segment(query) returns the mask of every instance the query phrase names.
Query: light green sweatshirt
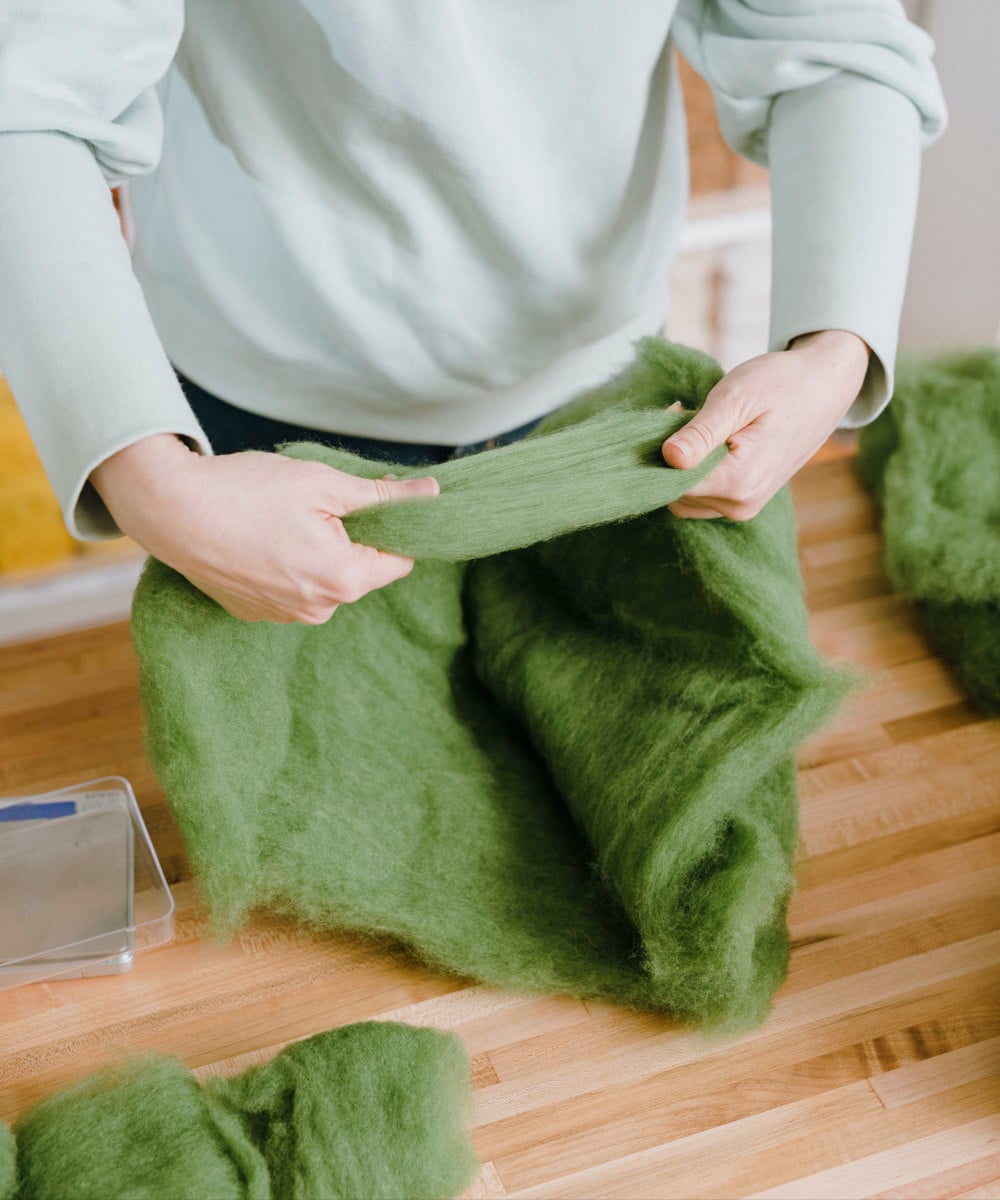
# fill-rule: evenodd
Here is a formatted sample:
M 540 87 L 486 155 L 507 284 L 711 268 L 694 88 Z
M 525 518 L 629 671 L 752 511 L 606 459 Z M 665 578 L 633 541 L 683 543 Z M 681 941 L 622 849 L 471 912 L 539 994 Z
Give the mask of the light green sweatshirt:
M 0 0 L 0 359 L 74 534 L 100 538 L 116 530 L 87 476 L 110 454 L 153 432 L 175 432 L 210 453 L 170 365 L 241 408 L 295 423 L 384 439 L 452 444 L 481 440 L 543 414 L 630 361 L 635 338 L 660 331 L 668 308 L 668 274 L 686 207 L 688 184 L 684 121 L 672 41 L 712 86 L 724 135 L 734 149 L 771 168 L 774 250 L 770 350 L 814 329 L 841 328 L 861 335 L 874 350 L 865 384 L 843 425 L 868 423 L 889 399 L 917 197 L 920 151 L 945 128 L 946 114 L 926 33 L 909 23 L 894 0 L 495 0 Z M 130 178 L 135 247 L 130 257 L 107 186 Z

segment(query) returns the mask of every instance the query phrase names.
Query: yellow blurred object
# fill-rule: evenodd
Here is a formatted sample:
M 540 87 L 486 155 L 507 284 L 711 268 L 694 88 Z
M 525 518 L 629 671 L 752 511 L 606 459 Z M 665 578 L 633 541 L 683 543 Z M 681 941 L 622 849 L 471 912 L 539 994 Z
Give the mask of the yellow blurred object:
M 0 544 L 0 572 L 9 572 L 48 565 L 73 556 L 78 545 L 66 530 L 59 507 L 6 381 L 0 378 Z

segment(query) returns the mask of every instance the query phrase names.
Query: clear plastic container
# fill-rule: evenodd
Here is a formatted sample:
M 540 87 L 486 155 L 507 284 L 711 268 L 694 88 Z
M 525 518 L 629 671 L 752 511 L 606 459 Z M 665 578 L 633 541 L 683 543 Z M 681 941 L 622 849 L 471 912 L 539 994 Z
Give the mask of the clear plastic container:
M 40 981 L 119 973 L 130 970 L 137 952 L 170 942 L 174 934 L 174 903 L 128 781 L 120 777 L 107 777 L 41 795 L 0 799 L 0 990 Z

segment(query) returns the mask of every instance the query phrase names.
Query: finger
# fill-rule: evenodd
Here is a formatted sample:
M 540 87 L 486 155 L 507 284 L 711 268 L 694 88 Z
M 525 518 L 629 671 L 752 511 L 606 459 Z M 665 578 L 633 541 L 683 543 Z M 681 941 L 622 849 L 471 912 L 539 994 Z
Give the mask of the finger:
M 373 590 L 384 586 L 408 575 L 414 566 L 413 558 L 374 547 L 351 539 L 339 518 L 328 518 L 323 522 L 325 541 L 318 546 L 318 561 L 326 564 L 322 574 L 314 581 L 325 599 L 342 603 L 352 603 Z
M 375 560 L 372 571 L 373 586 L 380 587 L 409 575 L 415 564 L 412 558 L 380 550 L 374 550 Z
M 339 602 L 315 607 L 292 618 L 281 617 L 277 619 L 277 623 L 291 623 L 292 620 L 309 625 L 315 625 L 324 624 L 329 621 L 339 606 Z
M 677 400 L 667 406 L 666 411 L 676 418 L 681 415 L 687 413 L 681 401 Z M 674 428 L 677 428 L 676 423 Z
M 358 543 L 351 543 L 350 567 L 333 589 L 338 599 L 344 602 L 356 601 L 369 592 L 388 585 L 409 575 L 415 565 L 412 558 L 381 550 Z
M 404 480 L 386 479 L 368 479 L 341 473 L 333 486 L 331 499 L 334 503 L 333 515 L 342 516 L 358 509 L 389 501 L 436 496 L 441 491 L 437 480 L 430 476 Z
M 742 417 L 734 402 L 726 393 L 713 390 L 707 397 L 703 406 L 678 432 L 672 435 L 663 443 L 662 452 L 664 460 L 670 467 L 691 468 L 699 465 L 712 450 L 723 443 L 743 425 Z
M 672 509 L 677 509 L 686 516 L 707 514 L 712 517 L 724 514 L 724 503 L 720 497 L 715 495 L 695 496 L 689 492 L 680 497 L 668 507 Z
M 719 519 L 723 514 L 706 506 L 686 504 L 682 501 L 677 501 L 667 506 L 673 515 L 686 519 Z
M 713 500 L 732 494 L 740 489 L 743 476 L 748 464 L 742 459 L 736 448 L 740 434 L 729 441 L 730 451 L 703 479 L 691 484 L 677 500 L 687 502 L 696 501 L 702 505 L 708 504 L 712 507 L 717 507 Z

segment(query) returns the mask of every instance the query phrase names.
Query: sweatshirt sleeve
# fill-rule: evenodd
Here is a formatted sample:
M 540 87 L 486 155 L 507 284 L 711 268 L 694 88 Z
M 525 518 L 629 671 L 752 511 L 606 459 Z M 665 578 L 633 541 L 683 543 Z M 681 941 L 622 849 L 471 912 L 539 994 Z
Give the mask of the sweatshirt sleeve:
M 796 335 L 829 328 L 855 332 L 873 348 L 862 389 L 839 426 L 851 429 L 872 422 L 892 396 L 899 327 L 915 221 L 922 149 L 937 139 L 947 126 L 947 110 L 931 59 L 935 44 L 926 32 L 907 20 L 899 0 L 681 0 L 671 31 L 682 53 L 711 86 L 723 135 L 732 149 L 769 168 L 773 225 L 771 309 L 768 350 L 783 350 Z
M 72 534 L 88 540 L 116 535 L 117 528 L 87 477 L 108 456 L 146 435 L 176 432 L 204 454 L 212 451 L 185 398 L 150 318 L 108 186 L 153 170 L 159 160 L 163 120 L 154 86 L 173 59 L 183 26 L 183 0 L 0 0 L 0 365 L 19 404 Z

